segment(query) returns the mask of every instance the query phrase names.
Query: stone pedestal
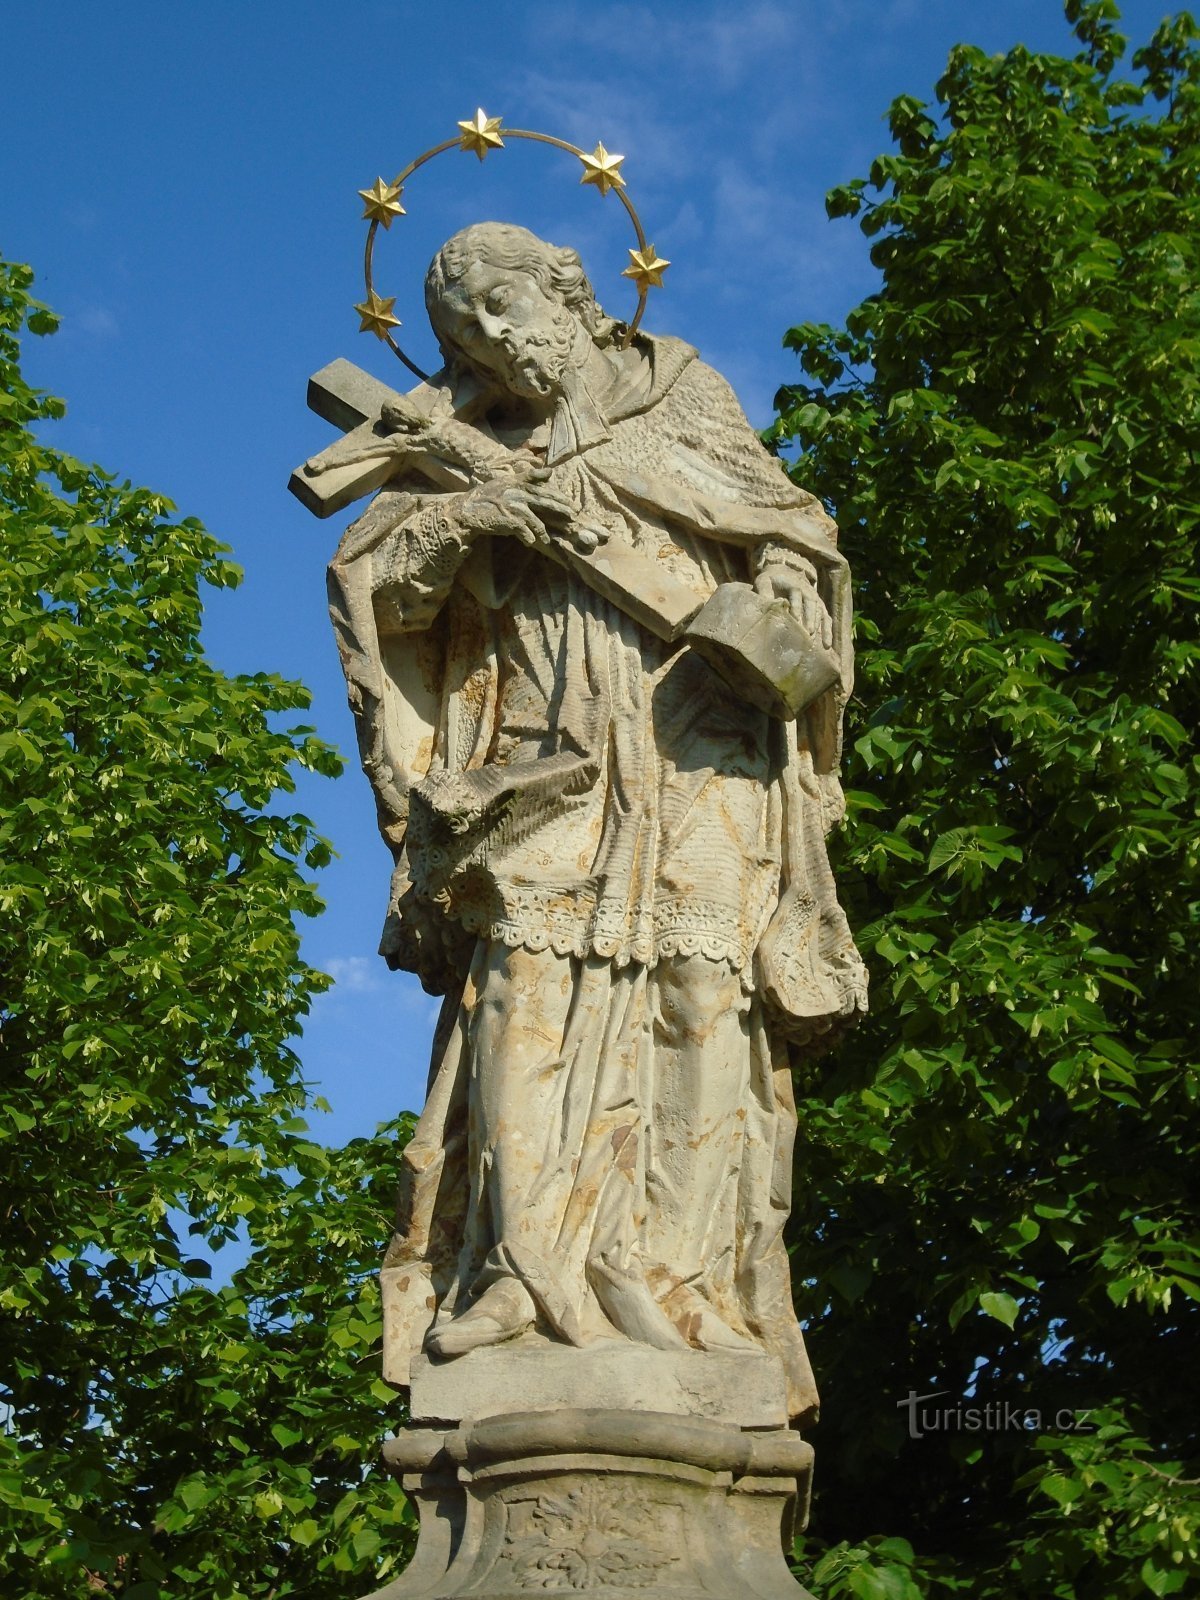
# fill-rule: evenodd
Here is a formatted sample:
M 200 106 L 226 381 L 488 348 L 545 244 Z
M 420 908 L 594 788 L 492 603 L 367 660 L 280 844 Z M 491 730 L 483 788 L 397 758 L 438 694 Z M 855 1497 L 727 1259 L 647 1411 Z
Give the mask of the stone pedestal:
M 375 1600 L 456 1600 L 470 1596 L 515 1600 L 548 1592 L 616 1600 L 650 1600 L 654 1596 L 712 1600 L 812 1600 L 789 1573 L 782 1551 L 807 1508 L 812 1448 L 788 1428 L 748 1429 L 699 1417 L 651 1411 L 560 1407 L 553 1410 L 516 1412 L 441 1428 L 409 1428 L 384 1446 L 385 1462 L 420 1508 L 420 1534 L 416 1554 L 404 1574 L 371 1597 Z
M 646 1411 L 703 1418 L 751 1429 L 786 1428 L 788 1420 L 783 1372 L 779 1359 L 761 1350 L 730 1351 L 660 1350 L 618 1339 L 576 1348 L 533 1335 L 441 1362 L 419 1354 L 411 1363 L 409 1412 L 413 1423 L 456 1423 L 514 1412 L 553 1410 L 561 1406 L 582 1410 Z

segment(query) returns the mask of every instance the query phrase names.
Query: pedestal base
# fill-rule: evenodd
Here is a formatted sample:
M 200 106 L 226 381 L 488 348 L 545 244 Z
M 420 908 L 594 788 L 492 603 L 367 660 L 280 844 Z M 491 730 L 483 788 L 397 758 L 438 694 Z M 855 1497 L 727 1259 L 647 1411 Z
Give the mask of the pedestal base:
M 751 1429 L 786 1428 L 788 1420 L 783 1369 L 778 1358 L 758 1349 L 741 1351 L 661 1350 L 623 1340 L 577 1348 L 533 1335 L 438 1362 L 423 1354 L 412 1359 L 410 1386 L 410 1416 L 413 1423 L 448 1426 L 469 1419 L 564 1408 L 691 1416 Z
M 386 1443 L 383 1458 L 421 1510 L 418 1548 L 406 1572 L 370 1600 L 452 1600 L 476 1595 L 491 1600 L 526 1600 L 534 1592 L 602 1596 L 604 1600 L 652 1600 L 656 1596 L 711 1600 L 812 1600 L 789 1573 L 782 1551 L 806 1511 L 813 1450 L 793 1432 L 783 1429 L 756 1432 L 675 1414 L 562 1408 L 465 1422 L 454 1430 L 410 1429 Z

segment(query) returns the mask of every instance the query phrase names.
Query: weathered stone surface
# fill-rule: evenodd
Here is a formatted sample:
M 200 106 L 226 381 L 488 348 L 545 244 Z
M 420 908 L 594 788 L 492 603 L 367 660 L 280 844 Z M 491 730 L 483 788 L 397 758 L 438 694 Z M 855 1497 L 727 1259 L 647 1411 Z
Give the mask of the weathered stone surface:
M 366 770 L 395 867 L 381 951 L 444 999 L 426 1107 L 404 1154 L 397 1227 L 382 1270 L 385 1376 L 409 1390 L 413 1418 L 446 1424 L 391 1440 L 385 1456 L 422 1508 L 421 1544 L 409 1572 L 381 1593 L 396 1600 L 558 1591 L 624 1600 L 652 1592 L 727 1600 L 802 1600 L 780 1551 L 812 1454 L 787 1422 L 812 1416 L 817 1392 L 791 1301 L 784 1233 L 792 1174 L 792 1054 L 825 1044 L 865 1006 L 865 974 L 836 896 L 824 839 L 844 810 L 838 782 L 842 712 L 853 676 L 848 577 L 831 519 L 767 455 L 724 381 L 679 340 L 640 334 L 630 343 L 598 306 L 577 256 L 512 227 L 488 223 L 454 236 L 429 268 L 427 302 L 446 367 L 405 396 L 338 361 L 313 378 L 309 402 L 347 435 L 293 474 L 292 489 L 319 516 L 380 490 L 342 539 L 330 569 L 331 608 Z
M 812 1449 L 786 1430 L 762 1434 L 649 1414 L 578 1410 L 481 1421 L 451 1432 L 411 1431 L 385 1446 L 385 1458 L 421 1511 L 418 1553 L 403 1576 L 371 1600 L 446 1600 L 463 1595 L 520 1596 L 548 1591 L 625 1600 L 649 1594 L 709 1596 L 714 1600 L 806 1600 L 807 1594 L 791 1577 L 783 1556 L 794 1527 L 806 1513 Z
M 428 1105 L 405 1155 L 400 1221 L 384 1270 L 386 1373 L 404 1385 L 421 1350 L 447 1361 L 530 1332 L 578 1351 L 606 1344 L 664 1352 L 765 1351 L 783 1364 L 792 1416 L 812 1410 L 816 1392 L 792 1309 L 784 1244 L 793 1121 L 787 1050 L 825 1039 L 863 1006 L 865 977 L 828 874 L 823 836 L 842 811 L 837 779 L 841 710 L 851 675 L 848 586 L 832 523 L 763 450 L 724 382 L 679 341 L 640 336 L 626 348 L 597 305 L 575 254 L 491 223 L 452 239 L 431 266 L 426 298 L 447 366 L 404 397 L 341 361 L 313 378 L 310 402 L 349 435 L 298 472 L 294 486 L 319 513 L 382 484 L 373 506 L 347 532 L 331 567 L 331 602 L 364 757 L 396 868 L 383 952 L 447 996 Z
M 745 584 L 727 583 L 720 585 L 684 631 L 684 638 L 738 690 L 749 703 L 777 717 L 791 719 L 836 685 L 840 675 L 839 663 L 832 651 L 824 648 L 793 615 L 786 600 L 766 597 Z
M 390 481 L 402 467 L 423 476 L 439 489 L 462 490 L 470 487 L 472 473 L 480 477 L 506 469 L 508 458 L 501 450 L 498 461 L 468 440 L 474 429 L 446 421 L 406 433 L 407 451 L 382 419 L 386 410 L 405 399 L 343 360 L 332 364 L 310 379 L 310 404 L 330 420 L 353 419 L 345 436 L 293 473 L 288 487 L 315 515 L 325 518 Z M 592 548 L 546 542 L 543 554 L 578 571 L 584 582 L 658 637 L 669 641 L 679 638 L 701 607 L 700 599 L 687 585 L 675 579 L 664 563 L 625 545 L 604 540 Z
M 531 1340 L 481 1348 L 449 1362 L 418 1355 L 411 1369 L 410 1415 L 415 1423 L 452 1422 L 507 1413 L 572 1408 L 610 1408 L 630 1412 L 656 1412 L 728 1422 L 744 1428 L 782 1428 L 788 1423 L 785 1390 L 781 1362 L 762 1351 L 663 1351 L 619 1341 L 604 1341 L 583 1349 Z

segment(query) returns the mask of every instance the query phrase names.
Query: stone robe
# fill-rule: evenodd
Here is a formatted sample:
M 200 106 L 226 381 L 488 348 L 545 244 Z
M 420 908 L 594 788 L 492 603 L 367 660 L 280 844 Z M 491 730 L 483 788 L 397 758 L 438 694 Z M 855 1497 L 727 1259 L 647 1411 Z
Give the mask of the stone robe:
M 698 1319 L 679 1313 L 681 1285 L 712 1308 L 736 1338 L 780 1355 L 794 1415 L 811 1409 L 816 1395 L 792 1305 L 782 1232 L 790 1202 L 794 1115 L 788 1049 L 815 1047 L 865 1005 L 865 976 L 834 892 L 824 838 L 843 810 L 837 778 L 841 715 L 851 673 L 847 574 L 832 522 L 761 447 L 725 381 L 678 340 L 642 337 L 585 411 L 560 414 L 549 440 L 501 441 L 478 415 L 480 446 L 516 469 L 552 462 L 550 485 L 609 540 L 650 555 L 701 599 L 778 561 L 811 560 L 832 622 L 843 680 L 792 724 L 749 708 L 695 652 L 655 637 L 569 569 L 509 537 L 467 541 L 454 525 L 453 503 L 413 475 L 395 480 L 347 533 L 331 568 L 332 607 L 367 771 L 396 864 L 382 951 L 444 996 L 426 1108 L 405 1154 L 397 1230 L 384 1267 L 387 1374 L 400 1383 L 432 1320 L 452 1315 L 499 1274 L 519 1277 L 537 1305 L 540 1336 L 577 1344 L 631 1336 L 612 1285 L 644 1282 L 687 1342 L 701 1342 Z M 713 1021 L 672 1065 L 692 1075 L 684 1113 L 663 1088 L 675 1014 L 703 989 Z M 449 372 L 413 395 L 430 418 L 470 415 Z M 671 1156 L 680 1141 L 705 1146 L 683 1194 Z

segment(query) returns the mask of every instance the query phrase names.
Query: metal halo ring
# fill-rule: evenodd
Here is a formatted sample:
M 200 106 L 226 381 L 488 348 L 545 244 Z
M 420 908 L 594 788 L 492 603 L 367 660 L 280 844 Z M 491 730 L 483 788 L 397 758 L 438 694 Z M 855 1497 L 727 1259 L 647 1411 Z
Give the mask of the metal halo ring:
M 406 166 L 391 183 L 390 189 L 398 192 L 415 172 L 435 157 L 452 149 L 468 152 L 471 148 L 458 136 L 427 149 Z M 589 158 L 586 152 L 572 143 L 544 133 L 503 127 L 498 119 L 493 119 L 496 123 L 495 133 L 504 137 L 529 140 L 546 144 L 565 151 L 586 162 Z M 609 185 L 617 195 L 631 220 L 636 235 L 638 252 L 654 260 L 653 246 L 648 244 L 640 218 L 624 187 L 623 181 Z M 364 254 L 364 274 L 368 305 L 376 302 L 373 278 L 373 251 L 380 223 L 377 217 L 370 220 Z M 638 328 L 644 313 L 650 283 L 644 279 L 638 285 L 638 299 L 634 315 L 620 337 L 619 348 L 627 348 Z M 384 327 L 376 332 L 404 365 L 421 380 L 428 381 L 430 375 L 417 366 L 402 350 L 389 328 Z M 659 259 L 655 265 L 664 268 L 670 263 Z

